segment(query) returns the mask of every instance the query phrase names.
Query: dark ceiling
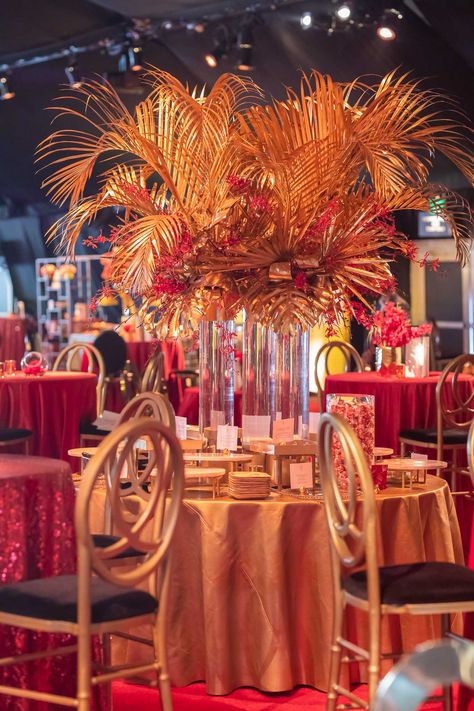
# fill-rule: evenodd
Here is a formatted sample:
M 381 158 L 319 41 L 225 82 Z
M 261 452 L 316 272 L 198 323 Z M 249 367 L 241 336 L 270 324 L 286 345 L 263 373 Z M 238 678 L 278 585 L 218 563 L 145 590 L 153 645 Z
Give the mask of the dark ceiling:
M 406 0 L 402 3 L 404 16 L 395 42 L 385 43 L 376 38 L 373 26 L 328 36 L 324 31 L 312 30 L 302 31 L 298 20 L 302 10 L 324 11 L 332 0 L 315 0 L 303 2 L 276 0 L 277 10 L 262 13 L 264 22 L 256 28 L 253 77 L 268 93 L 278 97 L 284 85 L 295 85 L 298 80 L 298 70 L 315 68 L 340 80 L 348 80 L 362 74 L 380 75 L 396 67 L 409 71 L 457 97 L 466 113 L 474 118 L 474 44 L 471 39 L 474 26 L 474 0 Z M 123 0 L 15 0 L 8 4 L 8 18 L 0 24 L 0 64 L 11 64 L 21 58 L 29 58 L 72 45 L 86 45 L 106 37 L 119 39 L 132 18 L 149 18 L 159 25 L 161 20 L 184 21 L 207 18 L 208 28 L 202 35 L 182 29 L 160 32 L 145 45 L 146 60 L 176 75 L 183 81 L 212 84 L 220 71 L 233 71 L 234 58 L 230 57 L 215 70 L 208 68 L 201 58 L 212 44 L 212 29 L 217 21 L 215 15 L 226 13 L 226 22 L 236 26 L 240 20 L 235 15 L 250 4 L 239 0 Z M 17 97 L 0 103 L 0 196 L 6 196 L 18 204 L 41 201 L 40 180 L 35 174 L 34 152 L 37 142 L 49 132 L 50 115 L 43 110 L 58 92 L 58 85 L 65 83 L 64 58 L 14 70 L 12 77 Z M 98 51 L 80 56 L 81 72 L 86 75 L 116 72 L 116 59 L 105 52 Z M 394 4 L 395 0 L 351 0 L 374 13 Z M 123 89 L 123 96 L 131 104 L 141 98 L 141 87 L 135 82 Z M 445 172 L 441 165 L 438 177 L 455 187 L 463 187 L 458 175 Z M 252 4 L 269 6 L 271 1 L 263 0 Z

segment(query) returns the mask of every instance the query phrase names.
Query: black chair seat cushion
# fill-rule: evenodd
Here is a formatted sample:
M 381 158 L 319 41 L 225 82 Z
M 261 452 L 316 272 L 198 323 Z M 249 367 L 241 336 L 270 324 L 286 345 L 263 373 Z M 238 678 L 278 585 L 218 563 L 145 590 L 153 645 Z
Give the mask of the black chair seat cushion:
M 92 534 L 92 540 L 95 547 L 100 548 L 106 548 L 110 546 L 114 543 L 120 540 L 120 537 L 112 535 L 106 534 Z M 119 559 L 131 557 L 139 557 L 145 554 L 133 548 L 130 547 L 118 555 L 113 558 Z
M 92 423 L 82 423 L 80 427 L 80 433 L 83 435 L 92 435 L 101 436 L 106 437 L 111 431 L 100 429 Z
M 18 439 L 31 437 L 33 434 L 33 432 L 27 429 L 17 428 L 0 428 L 0 442 L 6 442 L 13 441 Z
M 381 603 L 399 606 L 406 604 L 447 603 L 474 601 L 474 571 L 452 563 L 440 562 L 428 562 L 403 565 L 380 567 Z M 367 578 L 366 571 L 359 571 L 348 576 L 342 580 L 342 585 L 347 592 L 358 598 L 367 600 Z
M 414 440 L 431 444 L 437 444 L 437 434 L 436 430 L 412 429 L 414 430 L 401 430 L 398 437 Z M 462 445 L 467 443 L 467 431 L 455 429 L 449 429 L 443 431 L 443 443 L 449 445 Z
M 0 611 L 40 619 L 73 622 L 77 622 L 77 575 L 66 575 L 26 581 L 9 585 L 0 586 Z M 157 609 L 157 601 L 147 592 L 136 589 L 113 585 L 93 575 L 91 582 L 92 623 L 109 622 L 151 613 Z

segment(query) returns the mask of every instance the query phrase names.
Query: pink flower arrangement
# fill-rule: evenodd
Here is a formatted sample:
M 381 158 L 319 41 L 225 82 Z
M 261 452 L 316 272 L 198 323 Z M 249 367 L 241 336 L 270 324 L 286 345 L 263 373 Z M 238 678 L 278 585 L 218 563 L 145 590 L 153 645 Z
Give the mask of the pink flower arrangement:
M 415 338 L 431 334 L 432 327 L 431 324 L 426 324 L 416 327 L 410 325 L 409 317 L 403 309 L 391 301 L 386 303 L 384 309 L 375 313 L 371 321 L 370 329 L 372 334 L 373 343 L 377 346 L 392 347 L 400 347 L 405 345 Z

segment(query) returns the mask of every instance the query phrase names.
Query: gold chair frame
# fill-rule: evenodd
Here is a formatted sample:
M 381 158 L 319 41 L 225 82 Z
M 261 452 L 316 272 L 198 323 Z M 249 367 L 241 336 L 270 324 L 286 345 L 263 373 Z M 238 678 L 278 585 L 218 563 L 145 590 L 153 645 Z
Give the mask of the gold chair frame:
M 334 597 L 334 611 L 327 707 L 329 711 L 335 711 L 338 695 L 346 696 L 352 703 L 352 708 L 369 708 L 375 694 L 380 673 L 380 664 L 383 659 L 398 658 L 402 653 L 382 654 L 380 636 L 381 616 L 387 614 L 440 615 L 442 634 L 449 632 L 451 614 L 474 611 L 474 601 L 466 603 L 434 603 L 395 605 L 381 604 L 379 572 L 377 557 L 377 515 L 373 482 L 361 444 L 350 425 L 341 416 L 324 413 L 321 417 L 319 428 L 320 476 L 325 511 L 329 529 Z M 339 683 L 341 662 L 360 661 L 368 663 L 368 702 L 364 701 Z M 368 617 L 369 646 L 368 650 L 343 637 L 344 612 L 349 605 L 366 612 Z M 344 571 L 364 564 L 367 572 L 367 601 L 352 595 L 342 587 L 341 578 Z M 348 479 L 347 501 L 344 501 L 337 484 L 332 453 L 333 437 L 338 437 L 343 452 Z M 451 689 L 443 689 L 443 707 L 445 711 L 451 709 Z M 357 488 L 362 490 L 361 501 L 357 501 Z M 344 649 L 347 656 L 341 657 Z
M 66 371 L 73 371 L 72 367 L 74 358 L 81 355 L 86 357 L 87 361 L 87 372 L 94 373 L 94 366 L 97 365 L 98 372 L 97 375 L 98 379 L 96 391 L 97 411 L 97 417 L 101 416 L 104 409 L 105 385 L 105 365 L 101 354 L 97 348 L 90 344 L 86 343 L 72 343 L 67 346 L 59 353 L 54 362 L 52 370 L 59 371 L 62 363 L 66 359 Z
M 163 351 L 158 351 L 151 356 L 146 365 L 141 379 L 140 388 L 140 393 L 151 392 L 159 393 L 161 391 L 164 379 L 164 370 L 165 360 Z
M 136 418 L 146 416 L 151 417 L 156 421 L 160 422 L 170 428 L 174 434 L 176 430 L 175 415 L 173 408 L 166 395 L 156 392 L 145 392 L 138 395 L 129 402 L 123 409 L 120 415 L 119 423 L 127 421 L 132 417 Z
M 19 663 L 77 652 L 77 694 L 75 698 L 51 693 L 0 685 L 0 694 L 74 707 L 81 711 L 90 711 L 92 688 L 103 683 L 110 684 L 113 679 L 124 678 L 151 671 L 157 674 L 163 711 L 172 711 L 171 691 L 166 658 L 166 614 L 170 584 L 169 550 L 180 509 L 184 486 L 184 466 L 180 446 L 174 435 L 164 426 L 148 418 L 140 418 L 124 423 L 100 444 L 96 453 L 87 466 L 76 501 L 75 522 L 78 551 L 78 583 L 77 622 L 40 619 L 0 612 L 0 623 L 48 633 L 69 634 L 77 637 L 77 644 L 50 650 L 0 659 L 0 666 Z M 91 582 L 93 573 L 109 583 L 132 587 L 147 579 L 160 604 L 158 612 L 107 622 L 91 623 Z M 153 454 L 149 467 L 156 467 L 157 474 L 153 488 L 142 510 L 135 517 L 123 506 L 120 483 L 120 474 L 136 440 L 145 435 L 153 441 Z M 155 647 L 154 662 L 111 667 L 108 655 L 108 645 L 104 645 L 106 660 L 97 670 L 93 670 L 91 656 L 91 635 L 107 635 L 113 634 Z M 104 478 L 111 503 L 112 519 L 119 538 L 106 548 L 94 548 L 89 518 L 91 498 L 98 480 Z M 131 547 L 142 553 L 139 562 L 134 558 L 133 566 L 111 566 L 108 562 Z M 130 635 L 127 631 L 131 623 L 139 625 L 149 623 L 153 629 L 153 641 Z M 137 486 L 150 473 L 146 471 L 136 475 Z M 170 500 L 166 507 L 167 493 L 172 486 Z M 118 448 L 123 441 L 126 445 L 119 453 Z
M 324 404 L 323 400 L 324 394 L 324 387 L 320 379 L 318 371 L 321 359 L 324 358 L 324 366 L 325 376 L 330 375 L 329 366 L 329 357 L 333 349 L 338 349 L 343 354 L 345 372 L 350 371 L 351 360 L 353 360 L 355 365 L 355 372 L 362 372 L 364 369 L 362 358 L 356 349 L 348 342 L 340 340 L 334 340 L 326 343 L 320 348 L 316 355 L 315 360 L 314 372 L 317 394 L 320 406 L 320 411 L 323 412 L 324 408 Z
M 474 419 L 469 430 L 468 436 L 467 447 L 468 465 L 469 471 L 473 485 L 474 485 Z
M 469 474 L 467 470 L 457 465 L 457 454 L 465 448 L 466 444 L 448 444 L 443 442 L 444 424 L 451 428 L 466 431 L 474 420 L 474 389 L 467 399 L 463 399 L 459 383 L 459 378 L 466 363 L 474 363 L 474 354 L 459 355 L 450 361 L 443 370 L 436 385 L 437 433 L 437 443 L 428 443 L 405 437 L 399 436 L 401 457 L 406 457 L 406 445 L 430 449 L 436 449 L 436 460 L 443 460 L 445 451 L 451 451 L 452 455 L 451 465 L 446 471 L 451 474 L 451 490 L 455 491 L 456 473 Z M 450 386 L 455 406 L 451 409 L 447 407 L 444 396 L 445 390 Z M 463 417 L 461 422 L 456 420 Z M 448 379 L 451 373 L 453 378 Z

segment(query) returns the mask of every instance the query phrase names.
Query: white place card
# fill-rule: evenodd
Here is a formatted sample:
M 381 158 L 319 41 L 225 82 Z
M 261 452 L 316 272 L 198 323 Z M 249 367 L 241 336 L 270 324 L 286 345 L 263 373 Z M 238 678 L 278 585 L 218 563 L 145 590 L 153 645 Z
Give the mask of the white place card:
M 210 417 L 210 426 L 212 430 L 216 430 L 219 425 L 225 425 L 225 416 L 223 411 L 211 410 Z
M 270 437 L 271 416 L 262 416 L 242 415 L 242 436 L 244 441 L 248 441 L 253 439 L 268 438 Z
M 100 429 L 111 432 L 117 425 L 120 417 L 120 413 L 116 413 L 112 411 L 104 410 L 101 416 L 96 419 L 93 424 Z
M 313 488 L 313 468 L 311 462 L 304 462 L 300 463 L 290 463 L 290 485 L 291 489 L 309 488 Z
M 415 460 L 419 460 L 424 461 L 428 460 L 428 455 L 415 452 L 412 452 L 411 455 L 411 459 Z
M 277 442 L 285 442 L 292 441 L 294 436 L 294 418 L 287 418 L 283 419 L 278 419 L 273 421 L 272 432 L 272 439 Z
M 320 412 L 310 412 L 309 415 L 309 433 L 317 433 L 318 429 L 319 422 L 321 414 Z
M 222 451 L 226 449 L 230 451 L 237 451 L 238 431 L 238 427 L 236 426 L 219 425 L 217 428 L 217 443 L 216 447 L 218 451 Z
M 187 417 L 175 416 L 176 434 L 177 438 L 181 440 L 187 439 Z

